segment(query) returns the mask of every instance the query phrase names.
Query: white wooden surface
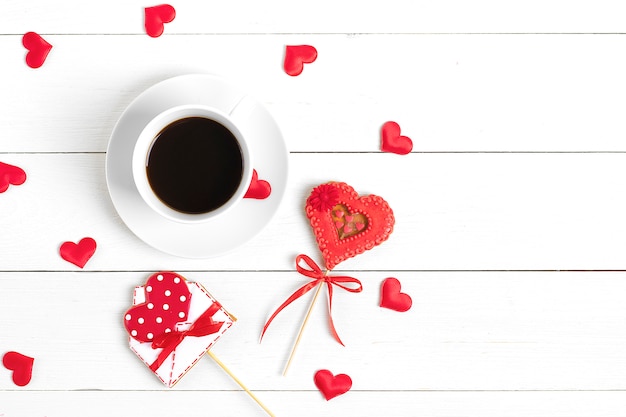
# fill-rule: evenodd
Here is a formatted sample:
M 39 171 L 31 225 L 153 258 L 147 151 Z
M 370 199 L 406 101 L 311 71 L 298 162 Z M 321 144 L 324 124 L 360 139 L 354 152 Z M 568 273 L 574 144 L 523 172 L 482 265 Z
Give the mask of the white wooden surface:
M 102 3 L 67 0 L 60 2 L 3 0 L 0 35 L 0 161 L 24 167 L 29 180 L 0 196 L 0 354 L 13 349 L 36 358 L 33 380 L 23 389 L 12 384 L 9 371 L 0 367 L 0 417 L 111 415 L 262 416 L 263 412 L 207 357 L 174 388 L 168 391 L 128 349 L 120 315 L 129 307 L 132 288 L 160 268 L 174 270 L 202 283 L 240 320 L 213 350 L 279 416 L 622 416 L 626 407 L 626 143 L 626 42 L 621 1 L 320 1 L 303 4 L 281 0 L 173 3 L 178 15 L 157 40 L 142 33 L 144 2 L 113 0 Z M 204 71 L 227 76 L 263 102 L 277 119 L 291 153 L 288 189 L 278 214 L 263 232 L 234 252 L 209 260 L 189 260 L 163 255 L 137 239 L 118 217 L 105 189 L 104 164 L 108 136 L 125 106 L 146 87 L 171 76 Z M 317 306 L 288 377 L 280 374 L 308 302 L 300 299 L 278 317 L 261 345 L 257 340 L 266 317 L 305 280 L 294 271 L 293 258 L 300 252 L 319 258 L 302 207 L 311 187 L 329 180 L 346 181 L 363 194 L 378 193 L 390 203 L 397 217 L 396 229 L 387 243 L 337 267 L 363 281 L 363 294 L 335 293 L 334 319 L 347 347 L 338 346 L 328 333 L 323 302 Z M 414 153 L 404 156 L 379 153 L 379 128 L 387 120 L 396 120 L 414 141 Z M 415 301 L 412 310 L 402 314 L 377 307 L 381 281 L 395 275 Z M 320 368 L 351 375 L 354 385 L 350 392 L 326 403 L 313 384 L 313 373 Z M 82 271 L 62 260 L 56 253 L 61 242 L 88 236 L 97 239 L 98 251 Z M 281 69 L 285 44 L 314 44 L 320 57 L 298 77 L 288 77 Z M 36 71 L 25 66 L 21 35 L 36 30 L 55 46 L 44 65 Z

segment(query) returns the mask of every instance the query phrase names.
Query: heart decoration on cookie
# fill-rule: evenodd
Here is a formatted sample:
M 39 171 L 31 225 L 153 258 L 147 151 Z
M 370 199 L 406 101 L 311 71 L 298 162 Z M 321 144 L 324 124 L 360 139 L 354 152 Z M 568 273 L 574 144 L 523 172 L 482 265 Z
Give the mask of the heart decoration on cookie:
M 326 264 L 326 268 L 330 270 L 343 261 L 369 250 L 387 240 L 393 229 L 395 221 L 393 213 L 387 202 L 380 197 L 375 195 L 359 196 L 353 188 L 345 183 L 331 182 L 315 187 L 306 202 L 306 214 L 314 231 L 316 240 Z
M 301 74 L 305 64 L 314 62 L 317 58 L 317 52 L 316 48 L 310 45 L 290 45 L 286 46 L 284 60 L 284 71 L 291 76 L 297 76 Z
M 15 351 L 11 351 L 4 354 L 2 362 L 3 362 L 4 367 L 13 372 L 12 378 L 14 383 L 19 386 L 25 386 L 31 381 L 34 358 L 26 356 Z
M 141 342 L 152 342 L 155 336 L 170 332 L 176 329 L 177 323 L 186 321 L 191 301 L 191 294 L 183 277 L 173 272 L 160 272 L 151 276 L 145 284 L 145 302 L 132 307 L 125 313 L 124 325 L 129 334 L 135 339 Z
M 244 198 L 257 199 L 265 199 L 269 197 L 271 193 L 271 187 L 270 183 L 264 180 L 259 180 L 257 170 L 253 169 L 252 179 Z
M 59 253 L 63 259 L 81 268 L 82 268 L 93 255 L 96 249 L 96 241 L 92 238 L 86 237 L 81 239 L 78 244 L 70 241 L 65 242 L 60 246 Z
M 395 278 L 391 277 L 384 280 L 381 289 L 380 307 L 386 308 L 400 312 L 408 311 L 412 305 L 412 298 L 407 294 L 401 292 L 401 282 Z
M 314 382 L 327 401 L 332 399 L 349 391 L 352 386 L 352 380 L 348 375 L 344 374 L 333 375 L 329 370 L 318 370 L 314 376 Z
M 32 68 L 38 68 L 42 66 L 53 46 L 45 40 L 38 34 L 34 32 L 28 32 L 22 36 L 22 44 L 28 51 L 25 59 L 28 66 Z
M 396 154 L 405 155 L 411 152 L 413 148 L 413 142 L 409 137 L 400 135 L 401 129 L 397 122 L 389 121 L 382 126 L 381 133 L 381 150 L 384 152 L 394 153 Z
M 5 192 L 9 187 L 9 185 L 15 185 L 15 186 L 23 184 L 26 180 L 26 174 L 23 169 L 19 168 L 19 167 L 0 162 L 0 193 Z
M 151 37 L 155 38 L 161 36 L 164 31 L 164 23 L 169 23 L 173 21 L 176 15 L 174 7 L 168 4 L 155 5 L 157 6 L 147 7 L 144 9 L 145 17 L 144 24 L 146 33 Z
M 348 237 L 354 236 L 364 230 L 368 223 L 367 217 L 365 215 L 358 213 L 351 213 L 348 208 L 341 204 L 338 204 L 332 212 L 332 217 L 340 239 L 341 240 Z

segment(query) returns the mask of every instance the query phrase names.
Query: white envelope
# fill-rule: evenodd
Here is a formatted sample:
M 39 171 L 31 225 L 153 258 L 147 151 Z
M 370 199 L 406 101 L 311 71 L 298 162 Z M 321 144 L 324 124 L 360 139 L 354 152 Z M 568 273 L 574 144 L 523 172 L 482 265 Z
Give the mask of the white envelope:
M 157 377 L 168 387 L 172 387 L 189 371 L 223 334 L 227 330 L 231 327 L 236 319 L 228 313 L 220 306 L 212 317 L 215 322 L 224 322 L 218 332 L 199 337 L 187 336 L 182 341 L 154 372 Z M 200 285 L 194 282 L 185 281 L 192 296 L 186 321 L 178 323 L 175 330 L 180 331 L 188 330 L 195 321 L 217 301 Z M 152 342 L 141 342 L 129 336 L 129 346 L 141 360 L 150 368 L 163 350 L 162 348 L 152 349 Z M 144 286 L 139 286 L 134 289 L 133 306 L 145 303 L 146 299 Z

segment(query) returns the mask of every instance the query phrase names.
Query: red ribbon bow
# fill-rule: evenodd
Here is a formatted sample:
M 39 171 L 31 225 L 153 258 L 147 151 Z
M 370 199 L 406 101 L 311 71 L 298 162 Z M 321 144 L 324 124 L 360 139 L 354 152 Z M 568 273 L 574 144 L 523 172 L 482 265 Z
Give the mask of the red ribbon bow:
M 301 254 L 296 257 L 296 270 L 301 274 L 314 280 L 298 289 L 274 312 L 265 325 L 262 332 L 261 339 L 272 321 L 284 308 L 317 286 L 325 282 L 328 289 L 328 314 L 330 331 L 335 339 L 342 345 L 344 345 L 337 333 L 332 318 L 332 307 L 333 285 L 350 292 L 357 293 L 362 291 L 362 284 L 358 279 L 347 276 L 331 276 L 327 275 L 328 271 L 324 273 L 321 269 L 311 258 L 306 255 Z M 300 266 L 301 259 L 310 269 Z M 343 284 L 356 284 L 356 287 L 350 287 Z
M 214 302 L 187 330 L 181 331 L 174 331 L 158 335 L 153 339 L 152 346 L 153 349 L 163 348 L 156 360 L 151 364 L 150 369 L 154 372 L 160 367 L 167 358 L 187 336 L 200 337 L 219 332 L 224 322 L 217 322 L 213 321 L 212 317 L 221 307 L 220 303 Z

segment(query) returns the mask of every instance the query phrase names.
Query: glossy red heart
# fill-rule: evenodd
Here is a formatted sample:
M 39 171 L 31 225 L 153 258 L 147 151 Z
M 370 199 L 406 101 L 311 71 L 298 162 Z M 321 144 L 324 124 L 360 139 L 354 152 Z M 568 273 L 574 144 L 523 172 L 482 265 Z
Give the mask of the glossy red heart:
M 78 244 L 70 241 L 64 242 L 60 247 L 59 252 L 61 257 L 65 260 L 81 268 L 82 268 L 93 255 L 96 249 L 96 243 L 94 239 L 86 236 L 85 238 L 81 239 Z
M 29 357 L 14 351 L 11 351 L 4 354 L 3 359 L 3 365 L 9 370 L 13 371 L 12 379 L 15 384 L 19 386 L 25 386 L 31 381 L 34 358 Z
M 329 271 L 341 262 L 369 250 L 387 240 L 393 229 L 395 221 L 393 213 L 387 202 L 380 197 L 375 195 L 359 196 L 353 188 L 345 183 L 331 182 L 315 187 L 307 200 L 306 207 L 306 214 L 314 231 L 315 237 Z
M 401 312 L 408 311 L 412 305 L 412 298 L 407 294 L 401 292 L 401 283 L 395 278 L 390 277 L 384 280 L 381 289 L 380 307 L 382 307 Z
M 163 4 L 145 8 L 145 19 L 144 21 L 146 33 L 151 37 L 158 37 L 162 35 L 164 31 L 164 23 L 169 23 L 174 20 L 176 13 L 174 7 L 168 4 Z
M 257 171 L 253 169 L 252 179 L 249 188 L 243 198 L 264 199 L 268 197 L 271 193 L 271 187 L 270 183 L 264 180 L 259 180 Z
M 23 35 L 22 42 L 23 45 L 28 51 L 26 55 L 26 62 L 29 67 L 34 68 L 38 68 L 42 66 L 52 48 L 52 45 L 46 41 L 38 34 L 34 32 L 29 32 Z
M 20 185 L 24 183 L 26 179 L 26 173 L 19 167 L 0 162 L 0 193 L 2 193 L 8 189 L 9 185 Z
M 328 370 L 320 370 L 315 373 L 314 382 L 317 387 L 324 396 L 327 401 L 340 395 L 345 393 L 351 389 L 352 381 L 348 375 L 344 374 L 339 374 L 335 376 Z
M 172 272 L 159 272 L 152 275 L 147 281 L 144 287 L 145 295 L 145 302 L 134 306 L 127 310 L 124 319 L 124 325 L 128 333 L 135 339 L 141 342 L 151 342 L 156 336 L 176 330 L 177 323 L 186 321 L 191 300 L 191 295 L 184 277 Z
M 286 47 L 284 61 L 284 71 L 291 76 L 296 76 L 302 73 L 305 63 L 311 63 L 315 61 L 317 57 L 317 51 L 315 47 L 308 45 L 291 45 Z
M 406 136 L 402 136 L 400 127 L 396 122 L 388 121 L 382 126 L 381 133 L 381 150 L 384 152 L 388 152 L 403 155 L 410 153 L 412 151 L 413 145 L 412 140 Z

